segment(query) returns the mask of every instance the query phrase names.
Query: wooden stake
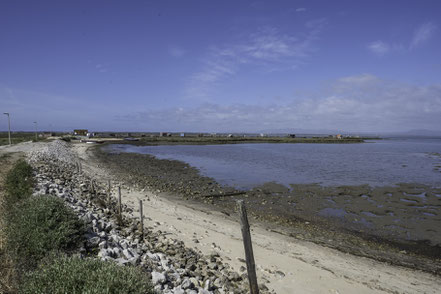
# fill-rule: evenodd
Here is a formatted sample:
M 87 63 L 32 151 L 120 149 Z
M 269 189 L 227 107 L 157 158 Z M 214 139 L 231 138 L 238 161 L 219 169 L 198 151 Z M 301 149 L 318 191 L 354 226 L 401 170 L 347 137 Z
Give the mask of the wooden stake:
M 121 193 L 121 188 L 122 187 L 118 186 L 118 211 L 120 216 L 122 216 L 122 208 Z
M 107 197 L 107 202 L 109 206 L 111 202 L 111 182 L 109 178 L 108 182 Z
M 256 273 L 254 257 L 253 253 L 251 237 L 250 233 L 250 229 L 248 221 L 246 208 L 243 200 L 238 200 L 237 202 L 239 210 L 241 221 L 241 227 L 243 239 L 245 253 L 248 276 L 250 287 L 250 294 L 258 294 L 259 292 Z
M 143 200 L 139 199 L 139 205 L 140 219 L 141 229 L 140 227 L 141 231 L 141 240 L 145 239 L 144 238 L 144 232 L 143 215 L 143 208 L 142 201 Z

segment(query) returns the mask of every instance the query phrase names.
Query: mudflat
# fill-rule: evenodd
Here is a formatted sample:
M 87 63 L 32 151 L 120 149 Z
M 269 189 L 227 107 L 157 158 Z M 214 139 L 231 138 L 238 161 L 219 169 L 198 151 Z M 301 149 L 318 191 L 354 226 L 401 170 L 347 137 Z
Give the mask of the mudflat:
M 237 199 L 244 200 L 253 219 L 272 231 L 301 240 L 309 241 L 345 252 L 415 269 L 423 270 L 437 275 L 441 274 L 441 232 L 440 221 L 441 189 L 417 184 L 402 184 L 392 187 L 371 187 L 367 185 L 357 186 L 325 187 L 313 184 L 301 185 L 293 185 L 289 188 L 275 183 L 268 183 L 250 190 L 238 190 L 232 187 L 222 186 L 213 179 L 201 175 L 198 170 L 181 161 L 158 159 L 152 156 L 132 153 L 109 153 L 98 147 L 93 149 L 94 157 L 103 165 L 123 180 L 141 189 L 151 190 L 161 194 L 165 197 L 176 197 L 193 205 L 203 205 L 206 211 L 219 211 L 226 215 L 235 213 Z

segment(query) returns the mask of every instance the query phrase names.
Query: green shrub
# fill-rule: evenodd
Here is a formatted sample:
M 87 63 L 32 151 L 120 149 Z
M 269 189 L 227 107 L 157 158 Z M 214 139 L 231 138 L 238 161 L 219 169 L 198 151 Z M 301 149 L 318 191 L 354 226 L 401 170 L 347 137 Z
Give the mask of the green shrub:
M 140 293 L 154 293 L 150 282 L 146 274 L 137 268 L 120 266 L 114 263 L 102 261 L 95 259 L 81 259 L 77 257 L 58 257 L 45 260 L 35 271 L 30 273 L 25 276 L 21 285 L 19 293 L 61 293 L 69 293 L 73 294 L 86 293 L 94 294 L 103 293 L 131 293 L 135 294 Z
M 33 268 L 50 250 L 70 250 L 76 248 L 83 239 L 85 231 L 85 223 L 79 220 L 72 210 L 65 206 L 63 201 L 53 196 L 35 196 L 24 200 L 13 206 L 6 217 L 7 227 L 6 225 L 7 245 L 9 251 L 13 253 L 17 263 L 22 269 Z
M 19 160 L 14 166 L 8 173 L 5 180 L 6 199 L 6 204 L 9 205 L 26 198 L 32 194 L 32 190 L 34 183 L 32 167 L 24 160 Z

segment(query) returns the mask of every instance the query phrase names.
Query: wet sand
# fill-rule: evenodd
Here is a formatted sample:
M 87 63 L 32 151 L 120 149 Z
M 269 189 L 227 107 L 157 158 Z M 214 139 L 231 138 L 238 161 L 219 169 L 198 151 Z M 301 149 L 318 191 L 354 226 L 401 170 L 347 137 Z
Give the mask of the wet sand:
M 244 199 L 254 220 L 266 226 L 268 230 L 299 239 L 310 241 L 345 252 L 415 269 L 419 269 L 439 275 L 441 271 L 441 221 L 440 217 L 441 189 L 415 184 L 401 184 L 394 187 L 384 187 L 374 188 L 365 186 L 322 187 L 318 185 L 293 185 L 289 188 L 275 183 L 269 183 L 248 191 L 239 191 L 231 187 L 221 186 L 212 179 L 200 175 L 199 171 L 180 161 L 156 159 L 154 156 L 128 153 L 115 154 L 103 152 L 99 147 L 94 149 L 94 155 L 105 167 L 110 169 L 122 179 L 139 188 L 176 196 L 190 204 L 204 205 L 206 210 L 215 210 L 227 215 L 235 213 L 237 199 Z

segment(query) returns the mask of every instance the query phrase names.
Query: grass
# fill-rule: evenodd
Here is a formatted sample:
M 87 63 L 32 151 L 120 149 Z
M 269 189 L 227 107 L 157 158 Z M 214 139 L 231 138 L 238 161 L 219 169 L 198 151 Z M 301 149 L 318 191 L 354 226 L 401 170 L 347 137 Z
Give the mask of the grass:
M 72 210 L 67 207 L 62 200 L 53 196 L 45 196 L 33 196 L 19 202 L 7 213 L 6 229 L 7 243 L 7 249 L 14 257 L 19 267 L 27 269 L 34 267 L 48 252 L 55 250 L 70 251 L 77 248 L 83 240 L 85 231 L 85 226 L 83 222 L 79 220 Z
M 46 139 L 44 138 L 35 138 L 35 133 L 33 132 L 11 132 L 11 143 L 14 144 L 30 141 L 36 142 L 37 141 L 43 141 Z M 3 145 L 8 145 L 9 143 L 8 132 L 0 132 L 0 146 Z
M 28 198 L 32 194 L 32 190 L 34 183 L 32 167 L 24 160 L 22 159 L 15 163 L 14 167 L 7 173 L 4 186 L 5 186 L 5 205 L 8 206 L 21 200 Z
M 32 188 L 34 183 L 32 167 L 23 160 L 18 160 L 6 175 L 4 183 L 0 187 L 4 189 L 1 207 L 0 254 L 0 293 L 120 293 L 154 293 L 148 275 L 137 268 L 119 266 L 115 263 L 101 261 L 96 259 L 82 259 L 78 257 L 70 257 L 85 239 L 86 226 L 61 199 L 50 195 L 32 196 Z M 7 161 L 7 157 L 0 159 L 2 163 Z
M 20 289 L 20 293 L 69 293 L 73 294 L 80 293 L 130 293 L 134 294 L 149 293 L 154 293 L 150 281 L 145 273 L 137 268 L 120 266 L 114 263 L 101 261 L 94 259 L 81 259 L 77 257 L 72 257 L 60 256 L 62 257 L 49 258 L 39 265 L 36 271 L 31 272 L 24 277 L 22 285 Z

